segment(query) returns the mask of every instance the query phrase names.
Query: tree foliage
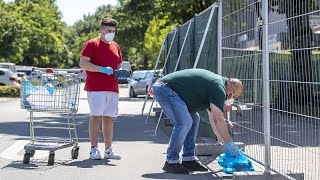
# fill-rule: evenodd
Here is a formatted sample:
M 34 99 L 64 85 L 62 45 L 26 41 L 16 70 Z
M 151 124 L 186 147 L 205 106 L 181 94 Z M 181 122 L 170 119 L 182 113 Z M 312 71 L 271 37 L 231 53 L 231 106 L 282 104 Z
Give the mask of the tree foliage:
M 114 7 L 110 5 L 99 6 L 95 13 L 86 15 L 72 26 L 67 25 L 61 21 L 61 13 L 56 4 L 56 0 L 18 0 L 8 3 L 0 0 L 0 61 L 5 62 L 13 62 L 17 64 L 24 65 L 59 67 L 69 67 L 78 66 L 81 50 L 84 43 L 90 39 L 98 36 L 100 27 L 100 20 L 105 16 L 111 16 L 117 20 L 119 24 L 115 39 L 120 45 L 122 49 L 124 60 L 128 60 L 137 67 L 146 68 L 151 68 L 150 64 L 156 60 L 162 41 L 167 33 L 173 29 L 175 25 L 185 22 L 211 5 L 215 1 L 211 0 L 180 0 L 172 1 L 156 0 L 152 1 L 148 0 L 119 0 L 119 6 Z
M 54 67 L 59 67 L 68 66 L 74 64 L 69 60 L 72 55 L 67 44 L 65 44 L 65 25 L 61 20 L 61 14 L 54 0 L 16 0 L 15 2 L 9 3 L 0 2 L 1 4 L 0 14 L 2 18 L 0 20 L 0 30 L 1 34 L 0 39 L 0 61 L 11 62 L 23 65 L 30 65 L 43 67 L 47 66 Z

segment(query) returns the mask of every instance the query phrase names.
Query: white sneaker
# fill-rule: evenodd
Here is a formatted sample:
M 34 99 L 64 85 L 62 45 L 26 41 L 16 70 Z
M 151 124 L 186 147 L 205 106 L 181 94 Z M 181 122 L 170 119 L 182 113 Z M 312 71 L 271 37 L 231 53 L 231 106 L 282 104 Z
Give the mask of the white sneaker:
M 97 147 L 93 147 L 92 149 L 91 147 L 90 155 L 90 159 L 97 160 L 101 160 L 102 159 L 99 151 Z
M 120 160 L 121 158 L 121 156 L 115 152 L 113 151 L 111 147 L 109 147 L 109 148 L 105 150 L 104 157 L 106 159 L 113 159 Z

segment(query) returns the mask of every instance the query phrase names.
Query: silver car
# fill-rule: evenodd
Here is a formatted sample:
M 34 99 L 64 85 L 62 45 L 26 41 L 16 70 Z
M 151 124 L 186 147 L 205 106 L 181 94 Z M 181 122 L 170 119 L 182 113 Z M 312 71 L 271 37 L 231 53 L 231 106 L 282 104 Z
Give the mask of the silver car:
M 152 84 L 153 71 L 151 70 L 138 70 L 140 71 L 135 71 L 133 72 L 131 77 L 129 80 L 128 89 L 129 87 L 129 96 L 132 97 L 136 97 L 139 95 L 146 95 L 148 87 Z
M 162 69 L 158 70 L 156 70 L 156 74 L 154 76 L 154 70 L 141 70 L 135 71 L 133 72 L 131 77 L 129 80 L 128 89 L 129 87 L 129 96 L 132 97 L 136 97 L 139 95 L 146 95 L 147 93 L 148 87 L 154 83 L 162 74 Z

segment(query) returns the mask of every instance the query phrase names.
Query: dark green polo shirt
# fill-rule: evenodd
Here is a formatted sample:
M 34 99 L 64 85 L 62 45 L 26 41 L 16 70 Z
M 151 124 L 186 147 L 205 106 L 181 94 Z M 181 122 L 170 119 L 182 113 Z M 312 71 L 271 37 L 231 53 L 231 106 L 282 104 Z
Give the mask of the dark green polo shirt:
M 168 74 L 162 78 L 167 84 L 167 86 L 173 89 L 180 97 L 186 104 L 190 112 L 196 112 L 200 110 L 204 110 L 209 108 L 211 103 L 215 104 L 221 111 L 224 111 L 224 102 L 226 97 L 225 86 L 227 78 L 216 74 L 210 71 L 202 69 L 187 69 Z

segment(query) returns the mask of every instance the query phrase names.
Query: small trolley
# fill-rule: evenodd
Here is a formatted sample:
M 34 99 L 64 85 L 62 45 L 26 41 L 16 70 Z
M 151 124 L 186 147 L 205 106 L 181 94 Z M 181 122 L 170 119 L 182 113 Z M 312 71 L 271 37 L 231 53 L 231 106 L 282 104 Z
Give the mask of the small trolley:
M 25 109 L 30 112 L 30 142 L 24 147 L 25 151 L 23 163 L 27 164 L 30 162 L 30 158 L 34 156 L 36 150 L 45 150 L 49 151 L 48 165 L 53 165 L 54 161 L 55 151 L 61 149 L 73 146 L 71 153 L 72 160 L 78 157 L 79 150 L 77 133 L 75 123 L 74 115 L 78 110 L 80 90 L 80 84 L 81 80 L 79 75 L 71 74 L 60 74 L 55 72 L 51 74 L 44 74 L 40 77 L 30 77 L 21 81 L 21 88 L 20 90 L 21 94 L 20 105 L 22 109 Z M 34 118 L 34 112 L 64 113 L 67 114 L 67 123 L 60 123 L 64 125 L 54 127 L 50 126 L 38 125 Z M 47 136 L 41 137 L 35 137 L 35 129 L 59 129 L 68 131 L 68 137 L 62 137 L 64 138 Z

